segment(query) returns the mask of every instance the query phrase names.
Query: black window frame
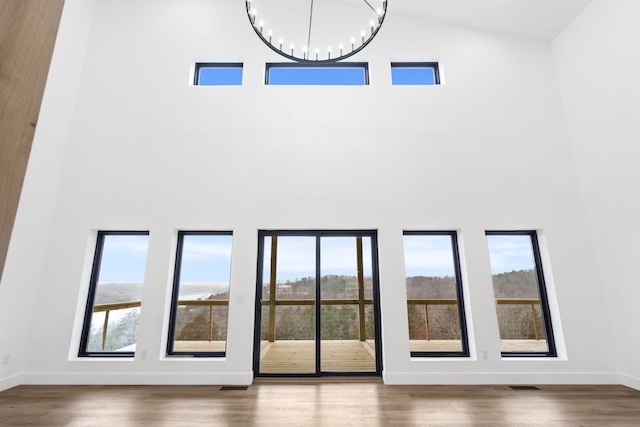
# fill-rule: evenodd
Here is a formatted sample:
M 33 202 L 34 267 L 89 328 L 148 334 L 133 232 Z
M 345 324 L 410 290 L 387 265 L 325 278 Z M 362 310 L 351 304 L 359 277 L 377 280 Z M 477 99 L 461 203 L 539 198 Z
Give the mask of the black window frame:
M 149 231 L 127 231 L 119 230 L 117 231 L 98 231 L 97 236 L 89 288 L 83 323 L 79 347 L 78 357 L 131 358 L 135 357 L 135 352 L 93 351 L 87 350 L 91 328 L 91 323 L 101 264 L 105 238 L 106 236 L 115 235 L 125 235 L 129 236 L 136 235 L 144 235 L 149 236 Z
M 206 68 L 238 68 L 243 72 L 243 62 L 196 62 L 195 65 L 193 85 L 196 86 L 242 86 L 242 80 L 240 85 L 204 85 L 200 84 L 200 75 L 201 69 Z
M 544 320 L 548 351 L 544 352 L 501 351 L 501 356 L 510 358 L 527 357 L 557 357 L 557 349 L 553 332 L 552 319 L 549 306 L 548 299 L 538 239 L 536 230 L 487 230 L 484 235 L 489 236 L 493 235 L 498 236 L 502 235 L 505 236 L 529 236 L 531 240 L 534 263 L 537 279 L 540 298 L 540 309 Z M 495 311 L 497 317 L 497 306 L 494 302 Z
M 225 341 L 225 351 L 176 351 L 173 347 L 175 340 L 177 313 L 179 298 L 181 264 L 184 245 L 184 237 L 188 235 L 221 235 L 233 237 L 233 231 L 219 231 L 221 230 L 211 231 L 200 230 L 196 231 L 178 231 L 178 237 L 172 289 L 167 347 L 166 355 L 173 357 L 177 356 L 188 357 L 194 357 L 215 358 L 226 357 L 226 347 L 228 343 L 228 335 Z M 228 328 L 229 315 L 227 311 L 227 332 Z M 229 283 L 229 293 L 230 291 L 231 283 Z M 226 300 L 229 304 L 230 299 Z
M 407 86 L 429 86 L 440 85 L 441 83 L 439 67 L 439 62 L 391 62 L 390 68 L 392 74 L 394 68 L 429 68 L 433 69 L 434 75 L 434 85 L 413 84 L 415 85 L 404 85 Z M 397 86 L 403 86 L 401 85 L 394 85 L 392 79 L 392 85 Z
M 303 229 L 299 230 L 285 229 L 260 229 L 258 233 L 258 253 L 256 279 L 254 330 L 254 348 L 253 361 L 254 377 L 330 377 L 369 377 L 382 376 L 383 367 L 381 302 L 379 271 L 377 230 L 333 230 Z M 311 237 L 316 238 L 315 263 L 315 272 L 316 296 L 321 295 L 321 238 L 326 237 L 371 237 L 373 306 L 374 310 L 375 358 L 375 371 L 360 372 L 356 371 L 321 371 L 321 359 L 317 357 L 320 353 L 321 339 L 321 321 L 316 322 L 316 328 L 315 332 L 316 342 L 315 346 L 316 356 L 315 372 L 303 373 L 265 373 L 260 371 L 260 348 L 261 316 L 263 304 L 263 294 L 262 289 L 263 283 L 265 238 L 274 236 Z M 315 307 L 315 319 L 321 319 L 321 304 L 317 303 Z
M 461 269 L 458 241 L 458 232 L 454 230 L 403 230 L 403 237 L 407 235 L 446 235 L 451 236 L 453 262 L 454 268 L 458 314 L 460 325 L 460 331 L 461 351 L 410 351 L 410 356 L 418 358 L 427 357 L 470 357 L 467 322 L 466 317 L 466 313 L 463 295 L 463 289 Z M 406 282 L 405 284 L 405 295 L 406 293 Z M 406 269 L 405 271 L 405 279 L 406 277 Z M 407 320 L 407 328 L 408 326 L 408 318 Z
M 364 72 L 364 83 L 361 85 L 332 85 L 335 86 L 370 86 L 369 71 L 369 66 L 368 62 L 343 62 L 321 63 L 290 63 L 276 62 L 274 63 L 266 63 L 265 74 L 265 85 L 270 85 L 270 70 L 274 68 L 325 68 L 329 69 L 342 68 L 362 68 Z M 302 84 L 296 86 L 333 86 L 331 85 Z M 284 85 L 275 85 L 279 87 Z

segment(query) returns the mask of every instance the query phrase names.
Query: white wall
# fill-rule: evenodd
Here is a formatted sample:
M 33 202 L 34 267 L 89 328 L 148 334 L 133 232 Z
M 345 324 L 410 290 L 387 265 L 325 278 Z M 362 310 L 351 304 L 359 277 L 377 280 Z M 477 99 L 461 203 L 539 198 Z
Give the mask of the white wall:
M 439 24 L 390 13 L 376 39 L 356 59 L 371 63 L 370 87 L 268 87 L 263 85 L 264 62 L 279 59 L 256 38 L 246 19 L 242 1 L 97 0 L 68 142 L 58 147 L 62 172 L 53 210 L 33 213 L 47 224 L 42 245 L 19 233 L 12 245 L 36 245 L 47 253 L 35 266 L 43 272 L 30 283 L 33 318 L 22 382 L 33 383 L 245 383 L 251 382 L 254 294 L 258 229 L 378 229 L 385 381 L 389 383 L 508 383 L 613 382 L 609 318 L 603 306 L 550 46 L 543 43 Z M 402 229 L 460 229 L 473 357 L 462 360 L 411 360 L 409 356 L 402 248 Z M 163 358 L 176 231 L 180 229 L 234 230 L 228 351 L 225 360 L 187 360 Z M 151 230 L 136 360 L 78 360 L 76 356 L 95 234 L 100 229 Z M 560 355 L 557 359 L 501 360 L 487 249 L 485 229 L 536 229 L 542 232 L 547 263 L 545 267 Z M 389 71 L 390 60 L 429 60 L 440 58 L 447 84 L 436 87 L 391 87 Z M 244 62 L 244 84 L 239 87 L 195 87 L 187 85 L 193 58 Z M 16 285 L 32 266 L 18 261 L 15 254 L 6 261 L 12 275 L 3 278 L 2 287 Z M 22 309 L 9 297 L 2 305 L 14 316 Z M 40 188 L 26 187 L 24 199 L 40 197 Z M 44 181 L 46 173 L 31 167 L 28 177 Z M 56 117 L 55 108 L 49 105 L 42 114 Z M 41 134 L 39 151 L 50 136 Z M 487 349 L 488 359 L 475 358 Z
M 65 155 L 65 147 L 68 141 L 90 28 L 94 5 L 93 0 L 66 0 L 57 37 L 39 117 L 15 222 L 4 271 L 0 283 L 0 390 L 19 384 L 23 381 L 22 373 L 28 369 L 29 339 L 36 299 L 42 283 L 50 283 L 43 273 L 47 260 L 46 253 L 59 182 Z
M 640 187 L 638 179 L 638 165 L 640 161 L 640 128 L 637 123 L 640 116 L 640 82 L 640 55 L 637 50 L 640 37 L 640 2 L 633 0 L 594 0 L 552 44 L 562 91 L 570 137 L 585 203 L 593 245 L 597 256 L 600 278 L 612 318 L 613 353 L 624 384 L 640 388 L 640 336 L 637 331 L 640 320 L 640 290 L 637 267 L 640 256 Z

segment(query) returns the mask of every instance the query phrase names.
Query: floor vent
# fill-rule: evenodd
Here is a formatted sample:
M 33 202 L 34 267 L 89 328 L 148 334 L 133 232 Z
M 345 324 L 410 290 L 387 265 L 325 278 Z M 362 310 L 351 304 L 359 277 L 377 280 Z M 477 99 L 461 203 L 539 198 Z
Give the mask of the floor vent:
M 517 386 L 508 386 L 513 390 L 517 391 L 530 390 L 540 390 L 538 387 L 530 385 L 521 385 Z
M 248 390 L 248 386 L 223 386 L 219 389 L 222 391 L 230 391 L 235 390 L 244 391 Z

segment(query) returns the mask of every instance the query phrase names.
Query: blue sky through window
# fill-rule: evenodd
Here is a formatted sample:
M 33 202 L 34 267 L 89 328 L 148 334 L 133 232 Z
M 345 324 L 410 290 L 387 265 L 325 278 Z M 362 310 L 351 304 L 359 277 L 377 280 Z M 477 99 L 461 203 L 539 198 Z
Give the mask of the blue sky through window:
M 183 243 L 180 276 L 180 282 L 193 283 L 202 282 L 229 283 L 232 246 L 232 235 L 185 235 Z
M 197 85 L 242 85 L 242 76 L 243 70 L 242 66 L 200 66 Z
M 269 78 L 268 83 L 270 85 L 367 85 L 367 80 L 365 67 L 327 67 L 268 67 Z
M 419 67 L 410 67 L 392 66 L 391 70 L 392 76 L 392 85 L 436 85 L 435 71 L 434 68 L 429 66 Z
M 149 235 L 117 235 L 105 235 L 104 240 L 99 277 L 99 283 L 111 282 L 116 283 L 142 283 L 144 279 Z
M 406 277 L 424 276 L 427 277 L 442 277 L 446 276 L 455 277 L 455 272 L 453 260 L 453 254 L 452 239 L 450 235 L 423 235 L 404 235 L 404 252 Z
M 312 236 L 278 236 L 277 282 L 292 281 L 306 277 L 315 277 L 316 238 Z M 350 236 L 340 237 L 336 236 L 321 237 L 321 275 L 357 275 L 356 237 Z M 366 236 L 362 238 L 363 254 L 363 265 L 365 277 L 370 277 L 372 273 L 371 238 Z M 268 284 L 270 276 L 271 236 L 266 236 L 264 243 L 263 274 L 263 282 Z
M 532 269 L 535 269 L 535 264 L 531 239 L 530 235 L 487 235 L 490 256 L 491 270 L 493 275 L 507 272 Z

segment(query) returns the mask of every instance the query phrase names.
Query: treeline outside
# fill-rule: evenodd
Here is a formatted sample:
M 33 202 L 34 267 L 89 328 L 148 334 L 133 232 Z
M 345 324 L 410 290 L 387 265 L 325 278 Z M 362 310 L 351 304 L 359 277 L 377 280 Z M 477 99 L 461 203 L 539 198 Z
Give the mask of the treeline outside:
M 226 341 L 228 308 L 224 306 L 214 306 L 212 312 L 212 323 L 209 322 L 209 307 L 193 306 L 179 306 L 176 317 L 175 340 L 180 341 L 208 341 L 211 333 L 211 341 Z M 315 340 L 315 306 L 281 306 L 276 307 L 275 322 L 275 339 L 280 340 Z M 359 340 L 358 305 L 322 305 L 321 310 L 321 339 L 332 340 Z M 501 339 L 536 339 L 530 305 L 498 305 L 497 310 Z M 495 298 L 539 298 L 536 274 L 534 270 L 520 270 L 493 275 Z M 454 277 L 437 277 L 413 276 L 406 279 L 407 299 L 457 299 Z M 459 315 L 457 305 L 429 305 L 428 310 L 430 340 L 460 340 Z M 139 309 L 129 309 L 126 315 L 109 324 L 105 350 L 112 351 L 136 343 Z M 356 276 L 326 275 L 321 278 L 322 299 L 358 299 L 358 285 Z M 276 291 L 278 300 L 315 299 L 315 279 L 310 277 L 277 283 Z M 413 340 L 427 340 L 426 312 L 423 305 L 408 305 L 409 336 Z M 91 332 L 89 343 L 89 351 L 100 351 L 102 339 L 102 325 L 96 325 Z M 372 305 L 365 305 L 366 339 L 374 339 L 374 322 Z M 261 340 L 268 340 L 269 305 L 262 305 Z M 131 287 L 126 294 L 109 293 L 109 297 L 100 296 L 100 303 L 130 301 Z M 546 339 L 545 330 L 539 305 L 534 306 L 540 339 Z M 372 299 L 371 277 L 365 277 L 365 299 Z M 228 300 L 228 291 L 198 299 L 215 300 Z M 263 301 L 269 301 L 269 284 L 264 284 L 263 289 Z

